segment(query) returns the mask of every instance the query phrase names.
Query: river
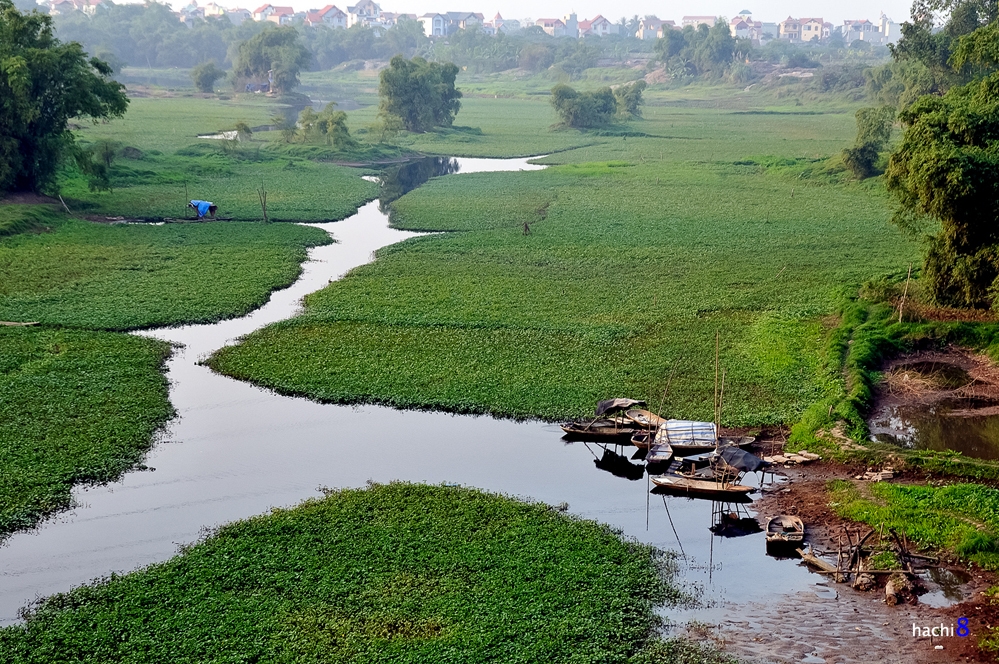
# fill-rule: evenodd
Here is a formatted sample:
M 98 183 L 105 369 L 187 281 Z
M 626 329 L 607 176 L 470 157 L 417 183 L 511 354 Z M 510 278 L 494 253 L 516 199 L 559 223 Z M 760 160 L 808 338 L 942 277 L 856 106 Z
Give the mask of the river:
M 344 221 L 313 225 L 329 232 L 337 243 L 311 249 L 301 277 L 289 288 L 274 292 L 266 305 L 244 317 L 213 324 L 157 329 L 137 333 L 178 345 L 167 366 L 171 401 L 178 412 L 145 460 L 150 470 L 127 473 L 120 482 L 75 490 L 76 508 L 49 520 L 33 531 L 14 534 L 0 549 L 0 624 L 16 623 L 19 608 L 37 599 L 115 572 L 125 572 L 169 558 L 214 527 L 318 496 L 317 487 L 356 487 L 395 480 L 457 484 L 568 506 L 570 513 L 609 524 L 628 536 L 664 548 L 683 551 L 680 574 L 686 586 L 700 591 L 705 607 L 692 611 L 666 611 L 671 617 L 710 620 L 721 606 L 749 600 L 759 601 L 812 588 L 819 579 L 794 562 L 766 557 L 762 532 L 734 538 L 712 534 L 712 502 L 649 495 L 646 477 L 633 481 L 600 469 L 594 461 L 605 454 L 597 445 L 564 442 L 557 425 L 366 406 L 337 406 L 288 397 L 213 373 L 197 361 L 259 327 L 294 316 L 303 297 L 373 259 L 375 250 L 418 235 L 393 229 L 375 200 Z M 463 173 L 544 168 L 523 160 L 457 159 L 457 178 Z

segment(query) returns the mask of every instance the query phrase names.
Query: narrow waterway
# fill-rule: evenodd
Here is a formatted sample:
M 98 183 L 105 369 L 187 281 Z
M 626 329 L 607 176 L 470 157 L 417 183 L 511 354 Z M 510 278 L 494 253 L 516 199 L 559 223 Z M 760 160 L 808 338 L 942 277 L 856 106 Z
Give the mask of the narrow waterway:
M 318 487 L 361 487 L 369 481 L 448 482 L 569 506 L 570 513 L 607 523 L 627 535 L 660 547 L 683 551 L 681 573 L 689 587 L 701 590 L 707 607 L 672 615 L 711 621 L 730 602 L 757 601 L 811 589 L 821 580 L 793 562 L 766 557 L 762 532 L 731 538 L 712 533 L 712 502 L 649 495 L 646 477 L 621 470 L 627 460 L 610 458 L 596 444 L 564 443 L 558 426 L 369 406 L 349 408 L 282 396 L 214 373 L 197 362 L 215 350 L 260 327 L 295 315 L 302 297 L 372 259 L 376 250 L 416 235 L 392 229 L 375 200 L 344 221 L 314 225 L 328 231 L 338 242 L 311 250 L 301 278 L 291 287 L 274 293 L 266 305 L 248 316 L 215 324 L 145 331 L 141 334 L 181 344 L 169 361 L 170 399 L 179 413 L 145 461 L 151 470 L 127 474 L 119 483 L 75 491 L 78 507 L 30 532 L 13 535 L 0 550 L 0 623 L 16 622 L 18 609 L 37 599 L 115 572 L 125 572 L 172 557 L 180 546 L 196 541 L 206 529 L 316 496 Z M 525 160 L 457 159 L 458 173 L 539 169 Z

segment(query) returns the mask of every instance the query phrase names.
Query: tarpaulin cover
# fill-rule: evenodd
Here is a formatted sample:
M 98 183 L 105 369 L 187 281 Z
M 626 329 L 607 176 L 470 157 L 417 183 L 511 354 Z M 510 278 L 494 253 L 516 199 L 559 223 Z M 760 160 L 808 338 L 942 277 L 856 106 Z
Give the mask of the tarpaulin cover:
M 660 426 L 660 435 L 665 432 L 666 440 L 672 445 L 715 445 L 717 441 L 717 435 L 714 423 L 670 419 Z
M 595 414 L 599 416 L 609 412 L 620 410 L 625 410 L 629 408 L 646 405 L 645 401 L 623 398 L 615 398 L 598 402 Z
M 192 206 L 196 208 L 199 217 L 203 217 L 209 213 L 209 209 L 213 204 L 210 202 L 199 200 L 191 200 L 190 202 Z
M 718 452 L 722 460 L 731 467 L 743 472 L 755 472 L 766 467 L 767 463 L 758 457 L 734 445 L 722 447 Z

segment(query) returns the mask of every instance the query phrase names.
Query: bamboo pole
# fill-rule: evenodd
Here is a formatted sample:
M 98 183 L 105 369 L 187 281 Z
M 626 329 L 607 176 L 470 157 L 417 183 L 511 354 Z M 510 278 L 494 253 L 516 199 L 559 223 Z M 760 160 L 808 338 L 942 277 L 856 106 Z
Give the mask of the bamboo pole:
M 910 262 L 908 270 L 908 274 L 899 309 L 899 323 L 902 322 L 904 306 L 908 288 L 911 276 L 912 263 Z
M 716 342 L 715 365 L 714 405 L 714 410 L 716 429 L 716 435 L 717 437 L 718 417 L 718 394 L 719 372 L 719 331 L 716 330 Z

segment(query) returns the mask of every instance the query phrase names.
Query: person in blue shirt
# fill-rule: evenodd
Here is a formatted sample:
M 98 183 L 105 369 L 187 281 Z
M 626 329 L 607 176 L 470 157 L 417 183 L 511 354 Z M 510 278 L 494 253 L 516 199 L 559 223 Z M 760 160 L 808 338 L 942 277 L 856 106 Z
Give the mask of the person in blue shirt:
M 195 209 L 199 220 L 203 219 L 207 215 L 214 220 L 217 212 L 217 206 L 211 202 L 199 200 L 191 200 L 188 207 Z

